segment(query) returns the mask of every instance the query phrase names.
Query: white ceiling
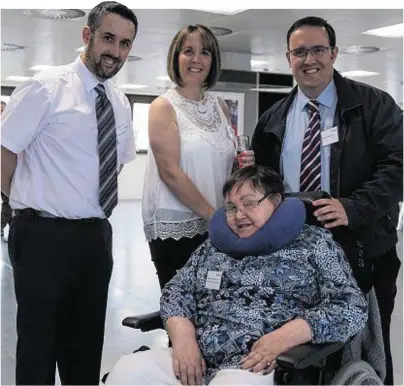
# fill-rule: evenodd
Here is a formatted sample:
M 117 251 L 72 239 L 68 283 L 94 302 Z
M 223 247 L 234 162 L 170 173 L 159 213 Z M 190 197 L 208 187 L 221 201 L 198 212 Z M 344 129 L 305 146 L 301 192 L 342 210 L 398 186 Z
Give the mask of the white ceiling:
M 359 56 L 340 53 L 336 63 L 336 68 L 341 71 L 360 70 L 377 72 L 381 74 L 361 79 L 361 80 L 386 90 L 401 104 L 403 100 L 402 92 L 403 74 L 403 38 L 390 39 L 361 34 L 367 30 L 403 22 L 403 11 L 395 9 L 355 10 L 293 10 L 252 9 L 233 15 L 226 15 L 186 9 L 134 10 L 139 20 L 139 32 L 131 53 L 144 59 L 137 62 L 127 63 L 116 77 L 117 84 L 134 83 L 148 85 L 146 89 L 136 90 L 136 93 L 159 94 L 167 83 L 155 78 L 166 74 L 165 68 L 166 54 L 172 37 L 183 25 L 200 23 L 209 26 L 217 26 L 229 28 L 234 32 L 230 35 L 219 38 L 223 59 L 223 67 L 229 69 L 247 69 L 250 59 L 268 61 L 268 71 L 283 73 L 290 73 L 285 57 L 287 28 L 296 20 L 304 16 L 313 15 L 323 17 L 334 26 L 337 36 L 337 44 L 342 50 L 354 45 L 378 46 L 379 52 Z M 76 21 L 50 20 L 24 16 L 21 9 L 2 9 L 1 14 L 1 42 L 21 45 L 27 48 L 20 51 L 1 53 L 1 81 L 3 85 L 12 85 L 16 84 L 5 79 L 10 75 L 32 76 L 33 72 L 28 69 L 34 65 L 60 65 L 73 61 L 78 54 L 75 50 L 83 44 L 81 40 L 81 30 L 86 22 L 86 16 Z

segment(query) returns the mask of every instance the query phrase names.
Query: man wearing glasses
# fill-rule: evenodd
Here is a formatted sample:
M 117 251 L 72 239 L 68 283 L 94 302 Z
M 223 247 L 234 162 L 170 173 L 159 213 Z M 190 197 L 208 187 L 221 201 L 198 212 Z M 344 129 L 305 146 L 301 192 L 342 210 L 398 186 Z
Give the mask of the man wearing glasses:
M 389 215 L 402 197 L 403 173 L 402 132 L 403 114 L 390 95 L 379 89 L 342 77 L 333 67 L 338 54 L 335 32 L 332 26 L 323 19 L 316 17 L 306 17 L 295 22 L 288 30 L 286 57 L 297 84 L 288 96 L 269 108 L 259 119 L 252 140 L 252 149 L 255 153 L 256 164 L 272 167 L 282 175 L 286 191 L 327 191 L 333 198 L 314 201 L 315 215 L 334 235 L 346 252 L 361 288 L 366 291 L 374 286 L 380 310 L 385 348 L 387 373 L 385 384 L 393 384 L 393 373 L 390 346 L 390 326 L 396 292 L 396 280 L 401 264 L 396 251 L 397 235 Z

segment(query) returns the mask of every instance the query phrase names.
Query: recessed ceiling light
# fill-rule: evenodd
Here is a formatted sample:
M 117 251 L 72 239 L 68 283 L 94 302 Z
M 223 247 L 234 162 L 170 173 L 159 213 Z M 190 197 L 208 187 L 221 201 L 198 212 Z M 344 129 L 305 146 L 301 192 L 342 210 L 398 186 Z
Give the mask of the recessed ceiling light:
M 31 77 L 22 76 L 18 76 L 12 75 L 6 78 L 7 80 L 19 82 L 23 82 L 27 80 L 31 79 Z
M 351 70 L 353 71 L 341 72 L 342 76 L 349 77 L 366 77 L 373 76 L 381 74 L 377 72 L 373 72 L 358 70 Z
M 56 66 L 50 65 L 35 65 L 31 67 L 30 66 L 29 70 L 34 71 L 43 71 L 51 69 L 55 67 Z
M 233 31 L 231 29 L 224 27 L 215 26 L 211 26 L 210 28 L 215 35 L 218 36 L 226 36 L 232 34 Z
M 359 55 L 372 53 L 377 52 L 381 49 L 377 48 L 379 47 L 373 46 L 354 45 L 349 47 L 340 49 L 340 53 L 344 54 L 355 55 Z
M 26 16 L 41 18 L 49 19 L 66 20 L 76 20 L 81 18 L 87 14 L 79 9 L 29 9 L 22 12 Z
M 376 36 L 390 38 L 397 38 L 404 37 L 404 23 L 399 23 L 401 24 L 397 24 L 384 27 L 370 30 L 363 32 L 363 34 L 373 35 Z
M 200 8 L 198 9 L 193 9 L 191 10 L 204 11 L 202 12 L 217 13 L 227 15 L 234 15 L 245 11 L 248 9 L 212 9 Z
M 144 58 L 142 58 L 138 56 L 132 55 L 128 55 L 127 60 L 129 62 L 133 62 L 142 60 Z
M 1 51 L 16 51 L 24 49 L 26 47 L 22 47 L 24 46 L 8 43 L 3 43 L 2 41 L 1 46 Z
M 171 80 L 169 76 L 167 75 L 163 76 L 159 76 L 155 78 L 158 80 L 170 81 Z
M 120 88 L 133 89 L 140 89 L 149 87 L 147 85 L 133 84 L 124 84 L 119 86 Z

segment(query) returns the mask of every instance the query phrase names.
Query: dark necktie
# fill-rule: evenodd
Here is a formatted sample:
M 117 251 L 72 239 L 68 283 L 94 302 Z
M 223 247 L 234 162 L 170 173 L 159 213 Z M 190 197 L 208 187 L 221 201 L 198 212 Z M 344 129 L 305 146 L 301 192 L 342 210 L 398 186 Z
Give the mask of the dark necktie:
M 98 132 L 99 171 L 99 203 L 107 218 L 111 215 L 112 211 L 117 204 L 117 156 L 116 133 L 114 114 L 112 106 L 106 94 L 103 84 L 98 84 L 95 88 L 97 93 L 96 102 L 96 112 Z
M 309 112 L 309 124 L 304 136 L 302 150 L 300 180 L 300 192 L 309 191 L 316 191 L 321 190 L 321 144 L 320 121 L 320 115 L 317 101 L 310 100 L 307 104 Z

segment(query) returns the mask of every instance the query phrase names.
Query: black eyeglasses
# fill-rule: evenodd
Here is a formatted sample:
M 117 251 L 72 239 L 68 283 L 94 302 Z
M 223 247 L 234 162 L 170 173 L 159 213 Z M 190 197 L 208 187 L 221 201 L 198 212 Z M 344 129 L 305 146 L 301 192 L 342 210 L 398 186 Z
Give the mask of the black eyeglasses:
M 243 213 L 245 214 L 252 211 L 253 210 L 258 207 L 259 204 L 270 195 L 275 194 L 272 192 L 265 194 L 261 199 L 257 200 L 247 200 L 244 202 L 242 202 L 242 204 L 238 209 L 234 204 L 228 203 L 225 204 L 225 211 L 227 216 L 234 216 L 239 210 Z
M 309 52 L 314 56 L 320 56 L 333 49 L 333 47 L 327 46 L 317 45 L 319 46 L 308 47 L 308 48 L 304 47 L 298 48 L 288 51 L 291 55 L 297 58 L 306 58 Z

